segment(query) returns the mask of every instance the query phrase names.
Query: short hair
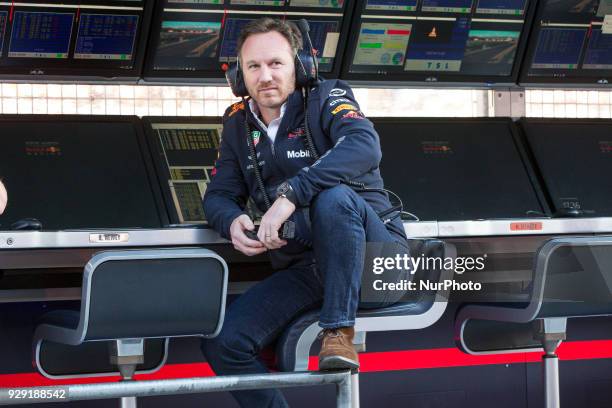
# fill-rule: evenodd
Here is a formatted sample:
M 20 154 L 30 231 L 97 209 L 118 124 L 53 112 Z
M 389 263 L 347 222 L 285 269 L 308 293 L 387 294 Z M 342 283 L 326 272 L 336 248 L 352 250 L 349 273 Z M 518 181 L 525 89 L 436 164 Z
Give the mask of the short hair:
M 293 22 L 267 17 L 263 17 L 249 22 L 243 28 L 240 33 L 237 43 L 237 54 L 239 61 L 243 44 L 250 35 L 261 34 L 275 31 L 282 35 L 288 42 L 292 50 L 294 56 L 297 55 L 298 51 L 303 48 L 303 44 L 301 32 Z

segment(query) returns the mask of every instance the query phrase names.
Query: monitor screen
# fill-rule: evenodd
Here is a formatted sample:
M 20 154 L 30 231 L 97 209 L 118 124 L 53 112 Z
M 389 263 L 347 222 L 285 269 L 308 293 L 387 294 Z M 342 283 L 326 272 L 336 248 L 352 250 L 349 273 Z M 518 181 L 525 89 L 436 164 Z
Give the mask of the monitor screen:
M 0 6 L 0 76 L 23 80 L 63 80 L 77 78 L 89 78 L 100 80 L 137 78 L 141 76 L 141 70 L 144 58 L 144 48 L 153 10 L 152 2 L 124 0 L 119 1 L 101 0 L 91 5 L 89 0 L 77 1 L 68 0 L 57 6 L 46 3 L 16 3 L 15 7 L 7 8 Z
M 137 32 L 138 22 L 138 15 L 125 15 L 91 14 L 83 13 L 80 17 L 79 25 L 74 56 L 75 59 L 111 59 L 130 60 L 133 58 L 134 44 Z
M 16 11 L 13 16 L 14 20 L 12 26 L 8 57 L 41 58 L 53 58 L 64 59 L 68 58 L 73 21 L 74 21 L 74 13 L 28 12 Z
M 612 79 L 612 34 L 604 23 L 606 16 L 612 15 L 612 1 L 608 0 L 573 1 L 565 0 L 543 0 L 539 6 L 533 33 L 531 37 L 520 82 L 526 84 L 540 84 L 581 85 L 606 86 Z
M 381 170 L 386 187 L 400 196 L 404 205 L 404 210 L 413 213 L 422 220 L 465 220 L 507 218 L 519 218 L 543 216 L 545 212 L 521 154 L 517 147 L 513 122 L 505 119 L 428 119 L 372 118 L 373 123 L 380 137 L 382 152 Z
M 214 62 L 217 58 L 221 26 L 221 21 L 187 21 L 167 20 L 162 22 L 159 42 L 156 50 L 154 64 L 156 70 L 204 70 Z
M 237 59 L 237 43 L 240 32 L 247 23 L 268 14 L 260 9 L 256 11 L 243 8 L 229 10 L 215 9 L 204 12 L 195 8 L 165 8 L 159 16 L 159 34 L 154 35 L 151 42 L 150 62 L 145 69 L 145 79 L 164 78 L 174 78 L 178 81 L 188 81 L 192 78 L 224 79 L 224 70 Z M 304 17 L 309 23 L 311 39 L 319 61 L 319 71 L 324 75 L 334 76 L 334 72 L 339 71 L 338 57 L 342 54 L 342 30 L 349 30 L 342 26 L 342 13 L 301 13 L 291 14 L 287 18 L 294 21 Z
M 581 215 L 595 217 L 612 216 L 612 181 L 605 175 L 612 174 L 612 125 L 609 121 L 601 120 L 557 119 L 553 120 L 541 119 L 522 119 L 521 125 L 549 195 L 553 210 L 562 215 L 564 211 L 575 209 L 581 211 Z
M 210 182 L 219 146 L 222 127 L 220 123 L 220 118 L 204 118 L 205 123 L 200 119 L 189 120 L 181 123 L 171 119 L 147 118 L 148 142 L 152 149 L 161 188 L 165 199 L 171 222 L 176 224 L 191 223 L 206 223 L 206 218 L 203 210 L 202 201 L 208 182 Z
M 7 228 L 12 223 L 24 218 L 33 217 L 41 221 L 45 230 L 98 228 L 157 228 L 162 226 L 163 222 L 156 193 L 150 160 L 139 125 L 135 119 L 82 117 L 54 117 L 42 115 L 25 119 L 5 117 L 0 120 L 2 135 L 0 142 L 0 174 L 7 189 L 10 201 L 6 211 L 0 218 L 1 228 Z
M 424 82 L 438 82 L 513 83 L 518 76 L 520 62 L 525 43 L 528 24 L 533 15 L 534 3 L 523 0 L 504 2 L 489 0 L 455 0 L 449 1 L 425 0 L 417 7 L 401 5 L 397 2 L 364 0 L 356 6 L 362 13 L 355 19 L 352 30 L 357 34 L 350 37 L 347 48 L 347 63 L 343 67 L 342 77 L 357 83 L 377 81 Z

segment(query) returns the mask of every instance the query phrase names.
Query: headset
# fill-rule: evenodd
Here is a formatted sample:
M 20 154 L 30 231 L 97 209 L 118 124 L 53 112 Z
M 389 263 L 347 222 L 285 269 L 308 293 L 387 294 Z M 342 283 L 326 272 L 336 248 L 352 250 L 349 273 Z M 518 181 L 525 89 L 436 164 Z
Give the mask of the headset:
M 308 88 L 318 82 L 318 63 L 309 34 L 309 27 L 308 23 L 304 18 L 295 23 L 305 45 L 308 45 L 308 49 L 301 48 L 296 54 L 295 59 L 295 65 L 296 89 L 303 88 Z M 237 97 L 245 97 L 249 95 L 244 80 L 240 64 L 239 59 L 236 62 L 232 63 L 225 73 L 226 79 L 233 93 Z M 292 35 L 297 37 L 297 33 L 293 32 Z M 293 26 L 293 22 L 288 23 Z

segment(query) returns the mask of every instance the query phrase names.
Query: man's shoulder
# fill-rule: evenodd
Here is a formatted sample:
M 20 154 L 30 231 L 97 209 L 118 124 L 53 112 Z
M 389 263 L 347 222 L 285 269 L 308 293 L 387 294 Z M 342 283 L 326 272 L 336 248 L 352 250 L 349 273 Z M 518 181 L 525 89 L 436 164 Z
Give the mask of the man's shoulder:
M 334 98 L 341 97 L 348 95 L 352 95 L 352 90 L 348 83 L 342 80 L 338 79 L 331 79 L 327 80 L 324 80 L 319 83 L 317 87 L 317 92 L 321 100 L 326 100 L 330 98 Z
M 224 122 L 228 120 L 233 117 L 235 117 L 237 113 L 242 112 L 244 112 L 245 108 L 245 104 L 243 101 L 239 101 L 232 104 L 227 108 L 223 116 L 223 120 Z

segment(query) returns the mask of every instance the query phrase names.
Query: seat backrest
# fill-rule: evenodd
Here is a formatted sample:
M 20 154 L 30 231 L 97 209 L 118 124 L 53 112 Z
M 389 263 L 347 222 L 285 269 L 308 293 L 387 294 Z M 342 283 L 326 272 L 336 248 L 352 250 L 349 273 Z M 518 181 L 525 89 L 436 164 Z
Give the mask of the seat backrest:
M 547 242 L 538 253 L 538 260 L 536 273 L 543 281 L 543 290 L 534 293 L 534 300 L 540 304 L 537 318 L 560 317 L 576 317 L 608 315 L 612 315 L 612 237 L 602 236 L 594 237 L 570 237 L 556 238 Z
M 498 302 L 463 305 L 458 311 L 455 326 L 455 335 L 458 346 L 465 351 L 474 354 L 520 351 L 533 351 L 541 348 L 540 342 L 533 338 L 533 321 L 537 319 L 578 317 L 612 315 L 612 236 L 584 236 L 582 237 L 559 237 L 548 240 L 540 246 L 535 256 L 530 297 L 514 302 Z
M 227 288 L 228 271 L 225 261 L 211 250 L 194 248 L 190 249 L 161 249 L 122 251 L 107 251 L 96 254 L 85 267 L 79 328 L 82 340 L 106 340 L 110 339 L 194 336 L 212 337 L 217 335 L 222 326 Z

